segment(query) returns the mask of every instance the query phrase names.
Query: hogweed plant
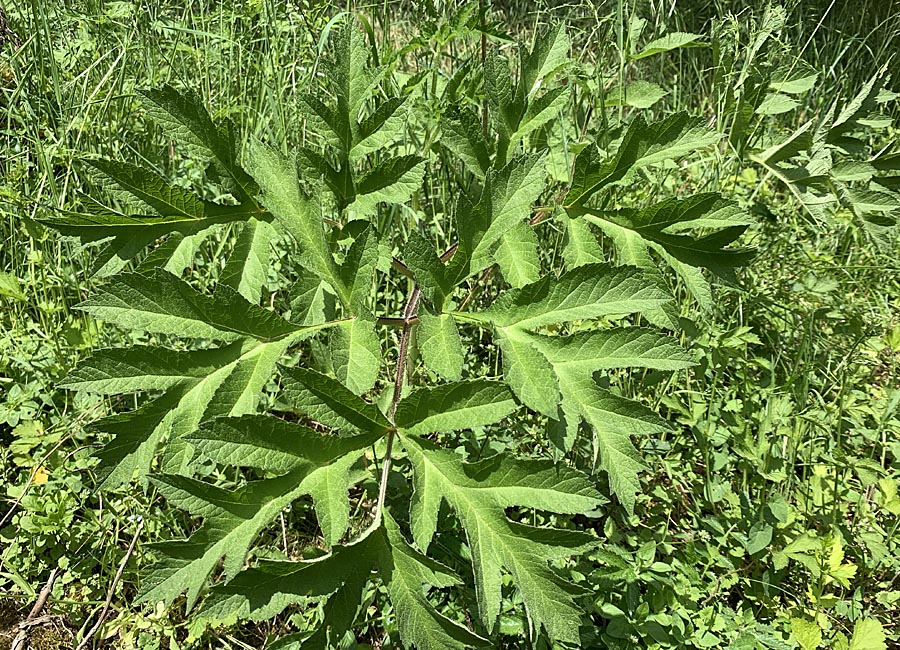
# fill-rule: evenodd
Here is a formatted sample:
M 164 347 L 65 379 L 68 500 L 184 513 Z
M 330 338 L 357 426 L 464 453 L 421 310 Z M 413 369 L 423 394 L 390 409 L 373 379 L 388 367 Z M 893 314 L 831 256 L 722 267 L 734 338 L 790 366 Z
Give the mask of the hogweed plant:
M 98 454 L 102 488 L 152 484 L 168 503 L 203 521 L 188 539 L 155 543 L 156 564 L 143 581 L 140 602 L 171 604 L 183 595 L 196 621 L 265 620 L 296 604 L 322 603 L 318 627 L 277 641 L 274 647 L 332 648 L 361 623 L 379 588 L 391 605 L 379 614 L 407 646 L 424 650 L 497 645 L 502 598 L 514 592 L 531 639 L 579 646 L 584 592 L 564 578 L 569 559 L 597 545 L 591 528 L 610 494 L 632 513 L 644 463 L 631 438 L 664 432 L 664 418 L 618 391 L 610 375 L 629 368 L 674 371 L 692 366 L 692 356 L 671 333 L 680 321 L 667 285 L 673 268 L 702 306 L 712 299 L 704 268 L 726 277 L 749 253 L 729 247 L 750 223 L 745 215 L 715 193 L 668 199 L 639 210 L 627 206 L 627 184 L 717 141 L 717 134 L 682 113 L 651 124 L 640 117 L 605 138 L 612 146 L 578 143 L 568 187 L 546 187 L 546 152 L 539 150 L 540 133 L 556 120 L 570 120 L 569 41 L 563 28 L 549 31 L 512 60 L 491 47 L 442 87 L 440 120 L 415 112 L 423 74 L 401 85 L 352 19 L 344 19 L 297 109 L 308 137 L 292 156 L 253 139 L 241 153 L 233 124 L 212 119 L 195 95 L 168 87 L 143 93 L 148 115 L 164 129 L 176 151 L 207 164 L 207 178 L 227 198 L 214 201 L 170 183 L 150 169 L 112 160 L 87 160 L 117 209 L 89 200 L 83 212 L 47 218 L 48 226 L 103 247 L 92 273 L 106 279 L 81 309 L 102 321 L 142 334 L 147 344 L 98 351 L 69 374 L 64 387 L 107 395 L 141 393 L 137 408 L 101 419 L 92 426 L 113 437 Z M 536 418 L 546 422 L 547 438 L 535 447 L 563 458 L 584 435 L 593 451 L 593 475 L 549 459 L 461 453 L 460 431 L 475 430 L 485 451 L 491 430 Z M 306 559 L 258 551 L 261 535 L 294 503 L 310 503 L 318 527 Z M 212 288 L 203 290 L 193 262 L 205 241 L 237 231 Z M 296 273 L 287 306 L 264 294 L 277 265 Z M 475 610 L 442 607 L 468 584 L 474 586 Z M 475 88 L 483 71 L 483 95 L 459 92 L 463 81 Z M 430 191 L 449 176 L 455 196 Z M 551 233 L 564 233 L 561 255 L 555 255 Z M 425 142 L 408 134 L 424 124 Z

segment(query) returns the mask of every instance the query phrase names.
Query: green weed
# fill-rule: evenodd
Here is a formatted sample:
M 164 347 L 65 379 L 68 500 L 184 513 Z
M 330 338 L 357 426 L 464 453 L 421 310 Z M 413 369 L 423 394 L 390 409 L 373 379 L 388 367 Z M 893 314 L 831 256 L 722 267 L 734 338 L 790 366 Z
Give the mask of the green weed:
M 362 112 L 340 103 L 340 72 L 328 68 L 330 46 L 348 15 L 329 5 L 234 4 L 26 3 L 3 7 L 9 28 L 0 23 L 1 232 L 0 237 L 0 467 L 6 487 L 0 514 L 0 589 L 26 613 L 55 565 L 63 569 L 46 608 L 75 620 L 79 642 L 95 622 L 141 516 L 145 524 L 94 644 L 141 648 L 282 648 L 323 628 L 346 647 L 464 643 L 487 637 L 493 647 L 607 647 L 886 648 L 897 641 L 892 615 L 899 602 L 898 392 L 896 99 L 890 81 L 898 19 L 890 3 L 744 7 L 723 2 L 631 3 L 391 3 L 356 7 L 361 29 L 346 51 Z M 485 565 L 464 508 L 470 488 L 451 477 L 515 459 L 556 464 L 585 484 L 546 501 L 500 502 L 493 523 L 570 542 L 533 583 L 495 550 Z M 387 415 L 401 431 L 347 456 L 333 491 L 294 481 L 299 500 L 277 480 L 288 469 L 271 450 L 250 464 L 240 436 L 259 442 L 260 430 L 310 436 L 354 426 L 373 435 Z M 647 291 L 675 296 L 630 318 L 585 308 L 564 323 L 544 321 L 525 298 L 542 276 L 556 278 L 577 297 L 607 264 L 641 267 Z M 597 340 L 624 325 L 674 332 L 696 365 L 671 346 L 656 361 L 631 370 L 594 358 L 585 383 L 549 348 L 511 369 L 524 339 Z M 292 584 L 251 620 L 245 600 L 261 574 L 331 565 L 337 578 L 349 553 L 380 567 L 385 582 L 347 579 L 324 605 Z M 116 295 L 135 308 L 135 290 L 169 301 L 175 290 L 196 309 L 197 339 L 180 326 L 148 333 L 146 315 L 115 311 Z M 178 422 L 152 431 L 167 444 L 127 451 L 154 408 Z M 259 534 L 227 549 L 223 573 L 212 545 L 247 516 Z M 214 132 L 171 130 L 186 111 L 208 115 Z M 323 197 L 323 242 L 311 237 L 308 196 Z M 471 409 L 419 441 L 417 427 L 446 418 L 460 399 Z M 225 493 L 246 498 L 245 512 L 215 513 L 210 505 Z M 197 388 L 229 363 L 227 386 L 206 400 Z M 630 398 L 631 425 L 597 408 Z M 371 417 L 349 424 L 327 407 L 339 403 Z M 420 497 L 436 486 L 447 502 L 430 514 Z M 406 358 L 398 400 L 392 390 L 403 339 Z M 612 502 L 574 516 L 574 498 Z M 435 458 L 455 469 L 439 480 L 425 468 Z M 181 586 L 203 601 L 185 618 Z M 571 40 L 571 63 L 551 65 L 564 40 Z M 523 199 L 506 215 L 499 186 Z M 140 381 L 122 376 L 124 363 L 143 365 Z M 298 153 L 299 186 L 283 155 Z M 202 378 L 171 378 L 179 363 Z M 251 373 L 256 358 L 282 370 Z M 415 286 L 417 318 L 403 318 Z M 560 595 L 554 608 L 534 605 L 549 593 Z M 146 469 L 175 476 L 144 480 Z

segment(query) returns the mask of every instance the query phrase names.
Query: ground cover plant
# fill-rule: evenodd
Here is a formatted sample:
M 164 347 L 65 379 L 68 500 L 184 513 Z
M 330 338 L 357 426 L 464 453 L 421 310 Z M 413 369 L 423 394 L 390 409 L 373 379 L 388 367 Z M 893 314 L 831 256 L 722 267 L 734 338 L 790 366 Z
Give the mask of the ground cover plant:
M 875 58 L 851 84 L 827 78 L 844 64 L 818 49 L 839 15 L 773 6 L 732 14 L 717 5 L 711 24 L 686 27 L 692 12 L 639 5 L 545 7 L 530 13 L 515 5 L 340 7 L 160 7 L 146 14 L 129 3 L 55 9 L 35 3 L 4 10 L 4 245 L 3 472 L 9 487 L 0 514 L 0 647 L 262 648 L 351 647 L 608 647 L 885 648 L 896 641 L 898 393 L 896 99 L 879 36 L 896 34 L 896 15 L 881 16 L 858 47 Z M 97 59 L 96 44 L 116 45 Z

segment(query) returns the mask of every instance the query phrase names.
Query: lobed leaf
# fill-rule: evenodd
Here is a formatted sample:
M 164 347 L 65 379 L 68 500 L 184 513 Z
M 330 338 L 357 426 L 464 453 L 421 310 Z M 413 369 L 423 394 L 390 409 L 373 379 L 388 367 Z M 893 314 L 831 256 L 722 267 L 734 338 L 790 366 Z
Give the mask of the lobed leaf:
M 314 420 L 338 429 L 348 427 L 354 430 L 385 433 L 392 425 L 377 408 L 359 397 L 342 383 L 332 378 L 310 369 L 299 367 L 282 369 L 286 397 L 293 406 Z
M 370 214 L 379 203 L 390 203 L 401 204 L 407 202 L 416 190 L 421 186 L 425 170 L 425 160 L 415 155 L 409 155 L 390 158 L 379 163 L 355 183 L 355 196 L 349 208 L 360 217 Z
M 370 390 L 375 384 L 382 359 L 380 340 L 375 333 L 375 322 L 371 315 L 363 314 L 348 321 L 339 322 L 332 330 L 329 339 L 329 346 L 332 363 L 337 379 L 354 393 L 358 395 Z
M 257 142 L 251 146 L 249 154 L 249 168 L 262 190 L 261 199 L 277 220 L 299 243 L 303 254 L 299 260 L 304 266 L 334 287 L 345 302 L 349 299 L 348 291 L 341 279 L 325 237 L 324 225 L 318 203 L 304 195 L 300 189 L 294 164 L 274 149 Z
M 216 587 L 200 612 L 201 617 L 216 621 L 234 613 L 242 619 L 261 620 L 277 615 L 288 606 L 311 597 L 327 597 L 323 626 L 307 637 L 295 635 L 281 639 L 274 647 L 283 649 L 312 648 L 324 650 L 351 628 L 357 616 L 366 586 L 377 572 L 397 613 L 397 623 L 403 644 L 425 650 L 462 649 L 486 646 L 487 641 L 438 612 L 427 597 L 425 589 L 447 587 L 459 584 L 459 580 L 449 569 L 419 553 L 407 543 L 394 519 L 386 512 L 381 526 L 369 529 L 351 544 L 334 546 L 329 554 L 316 560 L 299 562 L 265 561 L 243 572 L 228 584 Z
M 411 270 L 416 281 L 416 285 L 437 310 L 441 310 L 445 298 L 452 292 L 454 285 L 447 271 L 447 267 L 441 260 L 432 244 L 414 229 L 409 235 L 404 247 L 403 258 L 407 266 Z
M 531 216 L 531 207 L 543 191 L 544 183 L 544 155 L 525 155 L 513 160 L 498 171 L 490 170 L 482 196 L 470 219 L 460 222 L 460 242 L 464 255 L 470 262 L 469 274 L 477 272 L 490 265 L 490 251 L 505 233 Z
M 452 315 L 448 314 L 433 315 L 427 311 L 420 310 L 416 332 L 419 350 L 426 367 L 445 378 L 452 381 L 458 381 L 462 376 L 464 357 L 464 351 L 456 323 Z
M 228 286 L 252 303 L 257 303 L 264 286 L 268 284 L 268 274 L 273 240 L 278 232 L 268 222 L 251 219 L 242 226 L 233 250 L 227 261 L 219 279 L 220 284 Z
M 373 113 L 359 122 L 351 122 L 352 136 L 353 143 L 348 152 L 349 159 L 354 160 L 384 148 L 401 139 L 406 129 L 408 113 L 405 106 L 406 98 L 392 97 L 381 103 Z
M 493 253 L 493 258 L 497 263 L 505 280 L 514 287 L 521 287 L 536 282 L 540 276 L 539 246 L 537 237 L 532 228 L 523 222 L 519 222 L 502 236 Z
M 379 257 L 379 235 L 373 226 L 366 226 L 363 230 L 354 240 L 348 251 L 340 271 L 343 284 L 348 288 L 351 313 L 361 313 L 365 311 L 367 302 L 372 290 L 373 280 Z
M 614 492 L 629 511 L 633 510 L 642 462 L 630 439 L 630 435 L 657 432 L 664 423 L 638 404 L 616 396 L 596 385 L 594 374 L 600 370 L 634 367 L 673 371 L 694 365 L 693 357 L 684 351 L 673 338 L 643 328 L 590 329 L 563 336 L 537 334 L 528 330 L 554 324 L 620 314 L 653 312 L 664 307 L 670 300 L 654 278 L 633 268 L 586 264 L 568 271 L 557 279 L 548 276 L 533 284 L 505 292 L 487 309 L 482 312 L 455 314 L 456 318 L 492 325 L 503 356 L 504 378 L 518 398 L 527 406 L 556 421 L 554 443 L 566 450 L 571 448 L 582 419 L 592 425 L 595 449 Z
M 567 211 L 585 205 L 586 201 L 606 187 L 626 182 L 637 170 L 669 160 L 677 159 L 703 148 L 713 145 L 721 138 L 720 134 L 705 127 L 699 119 L 690 118 L 685 112 L 679 112 L 660 121 L 649 124 L 639 114 L 630 124 L 615 153 L 603 159 L 596 145 L 591 145 L 580 153 L 575 161 L 572 183 L 566 199 Z
M 529 97 L 534 95 L 545 79 L 549 77 L 569 62 L 568 55 L 571 43 L 563 24 L 559 25 L 539 35 L 532 50 L 526 54 L 522 52 L 520 89 Z
M 259 191 L 252 178 L 238 165 L 238 157 L 232 125 L 226 122 L 222 128 L 214 123 L 197 95 L 191 92 L 181 92 L 168 85 L 162 88 L 142 91 L 147 113 L 163 127 L 177 145 L 186 148 L 189 154 L 198 156 L 204 159 L 212 159 L 222 173 L 230 179 L 230 188 L 242 204 L 256 206 L 254 198 Z
M 181 438 L 195 431 L 201 422 L 220 415 L 239 415 L 255 412 L 264 383 L 269 379 L 277 360 L 293 341 L 289 338 L 267 343 L 249 339 L 241 339 L 221 348 L 177 353 L 169 350 L 147 349 L 112 350 L 99 353 L 85 361 L 64 380 L 64 385 L 72 389 L 94 391 L 112 394 L 135 390 L 166 390 L 164 394 L 134 411 L 106 417 L 91 425 L 93 429 L 113 434 L 114 438 L 96 454 L 101 461 L 97 470 L 102 487 L 109 489 L 132 480 L 136 474 L 143 480 L 149 472 L 157 449 L 164 440 L 168 440 L 167 455 L 163 462 L 173 471 L 185 471 L 193 453 Z M 168 375 L 162 364 L 170 361 Z
M 584 219 L 597 226 L 613 241 L 621 262 L 647 269 L 656 268 L 648 251 L 653 250 L 681 277 L 704 309 L 711 309 L 711 295 L 708 283 L 696 269 L 706 268 L 723 277 L 730 277 L 734 268 L 749 263 L 753 255 L 749 249 L 726 247 L 740 237 L 752 221 L 747 213 L 732 202 L 724 200 L 716 193 L 703 193 L 684 199 L 671 198 L 641 210 L 626 209 L 601 211 L 591 209 L 573 210 L 570 214 L 582 214 Z M 685 233 L 695 229 L 702 229 L 704 235 L 696 236 Z
M 414 540 L 420 548 L 427 549 L 435 532 L 441 501 L 446 500 L 458 515 L 466 533 L 475 572 L 476 595 L 481 619 L 487 629 L 492 629 L 499 615 L 501 595 L 501 577 L 504 569 L 511 573 L 524 602 L 528 618 L 535 631 L 544 630 L 554 640 L 579 644 L 578 627 L 582 616 L 572 596 L 579 592 L 549 569 L 548 563 L 591 547 L 596 543 L 592 537 L 580 532 L 535 528 L 511 522 L 506 518 L 504 508 L 514 506 L 546 508 L 554 512 L 590 514 L 603 502 L 589 483 L 572 470 L 547 464 L 520 464 L 512 459 L 492 460 L 468 466 L 454 453 L 443 450 L 420 438 L 404 435 L 402 439 L 413 467 L 415 489 L 411 513 Z
M 576 320 L 592 319 L 610 315 L 635 313 L 670 302 L 671 298 L 637 269 L 622 267 L 617 268 L 606 265 L 590 264 L 565 272 L 558 278 L 548 275 L 527 286 L 505 292 L 488 309 L 474 313 L 456 314 L 457 318 L 488 323 L 500 328 L 515 327 L 525 329 Z
M 476 178 L 483 180 L 490 165 L 490 157 L 487 142 L 483 133 L 481 120 L 470 108 L 462 106 L 452 105 L 445 112 L 441 121 L 441 143 L 455 155 Z
M 151 571 L 152 578 L 141 592 L 139 602 L 169 602 L 187 590 L 187 605 L 189 609 L 195 604 L 213 568 L 224 558 L 225 577 L 232 578 L 238 574 L 243 565 L 250 546 L 261 530 L 287 505 L 300 496 L 307 494 L 326 501 L 325 511 L 329 522 L 328 534 L 333 539 L 348 515 L 344 512 L 337 522 L 328 519 L 341 510 L 332 501 L 335 495 L 348 489 L 345 472 L 371 443 L 375 433 L 360 436 L 328 439 L 332 442 L 325 448 L 320 435 L 318 440 L 311 437 L 303 445 L 291 446 L 291 450 L 298 459 L 298 467 L 281 476 L 249 483 L 235 490 L 228 491 L 187 477 L 163 475 L 153 477 L 153 482 L 168 501 L 204 519 L 202 526 L 186 542 L 168 543 L 159 548 L 164 558 L 156 569 Z M 260 419 L 242 419 L 236 427 L 234 435 L 244 444 L 252 446 L 266 439 L 256 428 Z M 220 454 L 217 458 L 233 458 L 235 449 L 217 444 L 205 446 L 205 453 Z M 313 433 L 298 427 L 293 433 L 299 440 Z
M 426 388 L 418 388 L 399 402 L 394 418 L 395 424 L 409 434 L 418 435 L 433 432 L 442 432 L 486 426 L 498 422 L 515 410 L 517 406 L 514 396 L 504 383 L 482 379 L 463 382 L 458 382 Z
M 181 187 L 170 185 L 160 176 L 153 171 L 127 163 L 101 159 L 87 159 L 86 163 L 100 173 L 101 177 L 109 180 L 103 185 L 112 190 L 119 190 L 116 196 L 125 202 L 137 206 L 138 210 L 149 210 L 161 216 L 176 216 L 191 220 L 203 219 L 209 209 L 214 210 L 220 206 L 202 200 L 191 191 Z
M 205 338 L 230 341 L 247 335 L 263 341 L 274 341 L 303 330 L 303 326 L 288 322 L 276 314 L 250 303 L 230 287 L 220 285 L 213 296 L 199 293 L 183 281 L 160 269 L 148 274 L 128 273 L 119 275 L 102 287 L 100 291 L 77 307 L 99 319 L 114 323 L 123 328 L 166 334 L 186 338 Z

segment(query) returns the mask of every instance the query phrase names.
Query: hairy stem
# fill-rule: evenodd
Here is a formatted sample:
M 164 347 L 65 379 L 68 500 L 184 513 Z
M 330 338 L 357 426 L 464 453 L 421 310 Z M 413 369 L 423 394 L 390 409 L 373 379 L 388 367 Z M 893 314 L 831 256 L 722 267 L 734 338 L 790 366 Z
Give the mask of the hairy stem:
M 388 418 L 393 426 L 395 413 L 401 397 L 410 340 L 412 329 L 417 321 L 418 310 L 421 300 L 421 290 L 416 286 L 411 293 L 406 305 L 401 322 L 402 328 L 392 399 Z M 386 496 L 388 478 L 391 466 L 392 449 L 397 427 L 392 427 L 387 436 L 385 458 L 383 464 L 373 525 L 377 526 L 380 522 Z M 448 261 L 458 249 L 458 243 L 453 243 L 440 257 L 442 262 Z
M 404 311 L 402 330 L 391 405 L 388 415 L 388 418 L 393 425 L 396 410 L 401 396 L 411 333 L 416 318 L 421 297 L 421 290 L 416 286 L 411 293 Z M 375 525 L 380 522 L 386 496 L 388 478 L 391 467 L 392 448 L 397 428 L 392 428 L 387 435 L 385 458 L 383 464 L 375 515 Z

